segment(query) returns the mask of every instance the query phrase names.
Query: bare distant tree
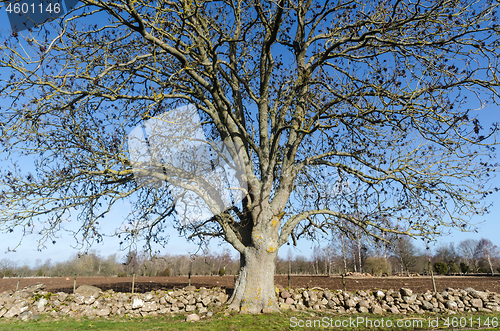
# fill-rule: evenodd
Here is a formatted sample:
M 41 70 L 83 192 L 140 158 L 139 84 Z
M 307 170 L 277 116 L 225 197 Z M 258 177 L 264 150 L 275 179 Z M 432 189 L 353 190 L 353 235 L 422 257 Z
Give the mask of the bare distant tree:
M 490 239 L 481 238 L 483 239 L 480 239 L 477 245 L 477 249 L 476 251 L 480 253 L 480 256 L 484 258 L 487 262 L 490 269 L 492 275 L 494 275 L 494 269 L 492 261 L 492 260 L 500 255 L 499 250 L 497 246 L 492 243 Z
M 291 271 L 293 255 L 291 250 L 289 247 L 287 254 L 288 273 L 289 274 L 291 274 Z
M 471 268 L 473 272 L 477 272 L 479 267 L 478 260 L 478 250 L 477 252 L 478 245 L 478 241 L 473 239 L 467 239 L 460 242 L 458 246 L 458 250 L 465 263 Z
M 325 266 L 325 270 L 328 275 L 332 274 L 334 259 L 334 251 L 333 247 L 329 244 L 327 246 L 323 248 L 323 253 Z
M 456 262 L 459 256 L 456 251 L 453 243 L 449 243 L 448 245 L 444 244 L 440 245 L 436 250 L 436 258 L 439 259 L 448 264 Z
M 418 250 L 416 248 L 413 242 L 413 239 L 405 236 L 400 236 L 393 242 L 392 251 L 393 255 L 397 258 L 399 262 L 401 267 L 401 271 L 404 272 L 409 273 L 411 268 L 415 266 L 417 263 Z
M 332 236 L 331 245 L 334 251 L 341 257 L 343 266 L 342 271 L 344 274 L 348 272 L 348 262 L 350 254 L 350 248 L 349 246 L 350 240 L 348 236 L 348 231 L 345 226 L 345 222 L 342 220 L 338 222 L 341 226 L 336 230 L 332 230 Z
M 126 266 L 126 269 L 129 274 L 136 274 L 140 271 L 141 261 L 139 255 L 136 251 L 129 251 L 125 257 L 124 260 L 123 265 Z

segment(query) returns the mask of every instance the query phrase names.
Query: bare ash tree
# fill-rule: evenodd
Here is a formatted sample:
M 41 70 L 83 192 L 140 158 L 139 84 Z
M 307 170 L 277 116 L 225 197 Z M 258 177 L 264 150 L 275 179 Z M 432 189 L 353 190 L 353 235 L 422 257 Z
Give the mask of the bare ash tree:
M 14 159 L 12 166 L 2 166 L 0 223 L 3 232 L 19 228 L 41 234 L 41 245 L 54 240 L 71 213 L 81 227 L 74 237 L 83 242 L 103 239 L 102 218 L 119 200 L 130 199 L 134 211 L 116 233 L 126 242 L 142 239 L 164 243 L 164 221 L 177 218 L 171 193 L 177 174 L 173 168 L 151 174 L 165 184 L 152 187 L 139 184 L 130 160 L 127 136 L 131 129 L 147 120 L 182 105 L 195 104 L 209 139 L 233 143 L 232 156 L 240 155 L 244 172 L 237 178 L 249 186 L 244 201 L 203 221 L 176 224 L 182 234 L 202 242 L 214 236 L 225 239 L 241 254 L 241 267 L 229 308 L 252 313 L 278 309 L 273 279 L 278 248 L 287 243 L 349 222 L 358 232 L 384 240 L 380 232 L 433 239 L 449 226 L 468 230 L 470 216 L 487 211 L 480 200 L 493 190 L 484 183 L 497 166 L 491 162 L 495 129 L 480 123 L 476 109 L 498 104 L 499 50 L 498 1 L 485 0 L 391 1 L 240 0 L 208 1 L 81 0 L 79 5 L 61 18 L 32 31 L 14 32 L 0 43 L 1 88 L 2 106 L 0 116 L 2 157 Z M 199 192 L 208 205 L 215 199 L 216 189 Z M 32 169 L 14 162 L 35 159 Z M 391 227 L 379 220 L 391 218 Z
M 495 273 L 494 269 L 492 260 L 499 257 L 500 256 L 500 252 L 497 246 L 492 243 L 490 239 L 483 238 L 479 240 L 477 247 L 477 251 L 480 252 L 480 256 L 484 258 L 485 259 L 490 270 L 492 277 Z

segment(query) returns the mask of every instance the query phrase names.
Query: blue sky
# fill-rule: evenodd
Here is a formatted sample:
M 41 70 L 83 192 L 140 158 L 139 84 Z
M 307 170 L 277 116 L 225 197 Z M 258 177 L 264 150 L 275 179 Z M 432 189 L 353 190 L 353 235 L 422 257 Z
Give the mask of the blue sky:
M 5 258 L 16 261 L 21 265 L 26 263 L 33 265 L 37 259 L 45 260 L 50 258 L 53 262 L 66 260 L 80 251 L 78 247 L 74 248 L 75 242 L 69 233 L 62 232 L 55 245 L 51 243 L 47 244 L 47 248 L 41 251 L 37 251 L 37 237 L 29 236 L 24 239 L 22 245 L 14 252 L 6 252 L 8 248 L 12 248 L 16 246 L 21 236 L 21 232 L 17 230 L 8 234 L 0 233 L 0 259 Z M 456 230 L 450 230 L 450 235 L 441 237 L 434 245 L 453 243 L 458 244 L 461 240 L 487 238 L 500 247 L 500 239 L 498 235 L 500 231 L 500 202 L 491 208 L 491 214 L 476 217 L 471 219 L 471 224 L 477 224 L 478 228 L 477 233 L 463 232 Z M 166 247 L 160 252 L 171 254 L 184 254 L 196 252 L 197 248 L 195 244 L 187 242 L 184 238 L 178 236 L 177 232 L 169 225 L 168 232 L 170 239 Z M 130 209 L 130 205 L 126 201 L 122 205 L 118 205 L 100 222 L 106 232 L 111 232 L 119 226 Z M 127 253 L 119 250 L 119 240 L 115 238 L 105 238 L 104 243 L 96 244 L 91 248 L 103 255 L 117 254 L 123 256 Z M 314 247 L 318 242 L 302 240 L 296 248 L 289 246 L 283 246 L 279 253 L 282 257 L 286 256 L 289 247 L 291 247 L 293 255 L 301 255 L 310 256 Z M 481 122 L 485 128 L 492 122 L 500 122 L 500 115 L 497 108 L 490 107 L 480 111 Z M 0 13 L 0 36 L 8 36 L 10 30 L 6 12 L 2 9 Z M 220 251 L 224 248 L 231 246 L 215 239 L 210 246 L 211 251 Z M 486 203 L 494 202 L 499 200 L 500 195 L 496 193 L 487 198 Z M 500 178 L 494 178 L 491 182 L 492 187 L 500 187 Z M 77 225 L 75 221 L 67 223 L 68 229 L 76 229 Z M 322 246 L 328 244 L 326 239 L 318 243 Z M 5 167 L 5 161 L 0 160 L 0 167 Z M 425 247 L 417 241 L 419 248 Z M 231 248 L 235 257 L 237 252 Z M 76 214 L 70 217 L 75 218 Z

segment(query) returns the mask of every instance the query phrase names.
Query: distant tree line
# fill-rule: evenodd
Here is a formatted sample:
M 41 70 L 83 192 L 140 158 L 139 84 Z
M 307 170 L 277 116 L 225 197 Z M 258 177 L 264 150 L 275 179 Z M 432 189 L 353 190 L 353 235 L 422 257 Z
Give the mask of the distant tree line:
M 27 263 L 20 265 L 18 261 L 13 261 L 5 258 L 0 260 L 0 277 L 33 277 L 94 276 L 115 276 L 122 277 L 135 275 L 140 276 L 175 276 L 192 274 L 193 275 L 215 275 L 236 274 L 239 268 L 239 261 L 232 256 L 227 248 L 220 253 L 211 253 L 193 256 L 187 255 L 172 255 L 154 256 L 144 253 L 131 251 L 122 258 L 118 258 L 116 254 L 108 256 L 102 256 L 94 251 L 83 254 L 76 254 L 67 261 L 52 263 L 49 258 L 43 263 L 39 258 L 31 268 Z
M 328 274 L 369 273 L 375 276 L 390 275 L 428 274 L 432 271 L 438 274 L 491 274 L 500 273 L 500 250 L 488 239 L 483 238 L 479 240 L 468 239 L 462 241 L 456 246 L 452 243 L 437 247 L 433 252 L 417 248 L 413 239 L 406 237 L 391 238 L 390 243 L 383 241 L 371 242 L 361 236 L 340 235 L 323 246 L 315 246 L 312 256 L 294 255 L 290 248 L 285 258 L 277 257 L 276 274 L 312 274 L 323 275 Z M 145 253 L 131 251 L 121 259 L 117 255 L 103 256 L 94 251 L 75 255 L 67 261 L 52 263 L 50 259 L 43 261 L 39 259 L 31 266 L 7 259 L 0 259 L 0 277 L 27 277 L 100 276 L 115 276 L 122 277 L 134 275 L 158 277 L 188 275 L 237 275 L 240 266 L 239 259 L 226 249 L 220 252 L 192 255 L 174 255 L 152 256 Z
M 369 273 L 376 276 L 389 275 L 428 274 L 432 272 L 439 274 L 491 274 L 500 273 L 500 250 L 491 240 L 483 238 L 479 240 L 468 239 L 460 242 L 456 247 L 454 243 L 438 246 L 433 252 L 429 249 L 423 250 L 416 247 L 415 240 L 408 237 L 396 237 L 391 239 L 390 243 L 384 242 L 370 242 L 361 236 L 355 237 L 350 237 L 339 235 L 335 240 L 324 246 L 316 246 L 311 257 L 307 258 L 299 255 L 294 258 L 290 250 L 287 258 L 278 258 L 277 273 L 283 274 L 287 273 L 294 274 L 326 274 Z

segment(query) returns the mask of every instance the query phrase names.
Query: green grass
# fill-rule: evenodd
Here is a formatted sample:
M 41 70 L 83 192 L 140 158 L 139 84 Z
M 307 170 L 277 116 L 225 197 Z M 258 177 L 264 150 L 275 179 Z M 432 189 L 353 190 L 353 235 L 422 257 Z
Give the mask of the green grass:
M 377 316 L 369 314 L 343 315 L 332 314 L 327 312 L 294 312 L 289 311 L 279 314 L 251 315 L 229 314 L 219 313 L 210 318 L 202 319 L 197 322 L 185 322 L 185 316 L 163 317 L 129 318 L 125 317 L 108 319 L 98 318 L 91 320 L 84 318 L 80 320 L 72 318 L 63 318 L 56 320 L 49 316 L 43 316 L 38 321 L 0 320 L 0 330 L 119 330 L 123 331 L 136 330 L 226 330 L 232 331 L 243 330 L 324 330 L 338 329 L 335 324 L 347 326 L 340 330 L 428 330 L 432 329 L 447 330 L 475 330 L 479 329 L 478 321 L 481 321 L 481 330 L 498 330 L 500 326 L 500 313 L 465 313 L 453 315 L 442 314 L 416 315 L 411 316 L 397 315 L 387 315 Z M 438 328 L 429 325 L 429 319 L 432 321 L 439 320 Z M 310 323 L 312 327 L 299 326 L 299 321 Z M 381 323 L 385 322 L 386 328 L 376 327 L 376 323 Z M 453 328 L 452 322 L 462 323 L 461 327 L 459 323 Z M 483 324 L 487 321 L 491 324 L 489 328 Z M 373 327 L 368 326 L 367 321 L 372 321 Z M 450 325 L 445 327 L 447 318 Z M 392 323 L 392 327 L 387 327 L 387 323 Z M 398 320 L 402 327 L 397 327 Z

